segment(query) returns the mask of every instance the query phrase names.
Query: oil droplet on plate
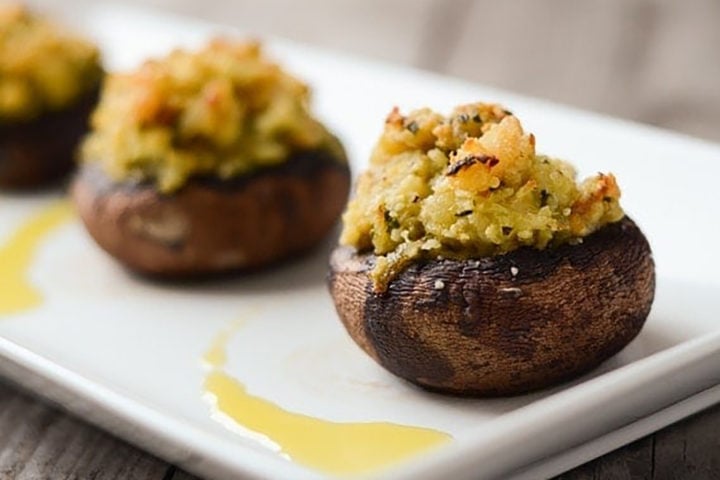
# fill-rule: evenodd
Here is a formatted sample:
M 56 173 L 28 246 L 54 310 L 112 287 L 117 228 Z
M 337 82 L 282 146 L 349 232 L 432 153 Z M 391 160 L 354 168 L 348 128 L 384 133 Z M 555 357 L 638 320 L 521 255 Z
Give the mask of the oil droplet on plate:
M 229 427 L 261 443 L 295 462 L 329 474 L 341 475 L 362 474 L 376 471 L 441 445 L 452 440 L 448 434 L 432 429 L 402 425 L 386 422 L 348 423 L 325 420 L 289 411 L 269 401 L 249 393 L 244 385 L 223 370 L 227 360 L 226 346 L 231 337 L 240 326 L 239 322 L 219 335 L 205 354 L 204 361 L 209 370 L 204 383 L 205 397 L 213 407 L 213 417 L 227 423 L 227 419 L 233 422 Z
M 41 293 L 29 282 L 28 271 L 38 249 L 48 234 L 73 217 L 72 208 L 65 200 L 52 204 L 30 218 L 13 233 L 4 244 L 0 244 L 0 315 L 16 314 L 40 305 L 42 301 Z

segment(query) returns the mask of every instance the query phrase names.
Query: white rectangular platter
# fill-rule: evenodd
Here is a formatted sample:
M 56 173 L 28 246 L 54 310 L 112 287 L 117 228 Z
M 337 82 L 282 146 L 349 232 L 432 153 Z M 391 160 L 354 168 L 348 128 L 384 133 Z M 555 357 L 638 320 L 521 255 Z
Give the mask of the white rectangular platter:
M 720 146 L 657 130 L 418 71 L 346 57 L 271 38 L 267 40 L 270 53 L 314 88 L 314 110 L 344 140 L 356 172 L 362 167 L 392 105 L 407 109 L 426 105 L 447 112 L 456 104 L 480 100 L 501 102 L 519 116 L 538 139 L 538 150 L 573 161 L 584 175 L 600 170 L 615 172 L 624 191 L 623 204 L 650 238 L 658 270 L 657 298 L 645 329 L 629 347 L 589 376 L 546 392 L 506 399 L 480 400 L 449 398 L 420 391 L 396 379 L 375 365 L 350 341 L 338 321 L 324 283 L 329 243 L 309 258 L 263 273 L 193 285 L 165 285 L 138 279 L 119 267 L 92 243 L 60 195 L 0 195 L 0 369 L 7 376 L 89 420 L 193 472 L 211 478 L 317 478 L 354 475 L 388 478 L 531 478 L 554 475 L 720 400 L 720 249 L 716 248 L 719 195 L 715 180 L 720 174 Z M 130 69 L 148 56 L 163 54 L 176 45 L 197 45 L 216 33 L 243 37 L 241 33 L 191 20 L 120 6 L 98 6 L 68 19 L 98 39 L 110 69 Z

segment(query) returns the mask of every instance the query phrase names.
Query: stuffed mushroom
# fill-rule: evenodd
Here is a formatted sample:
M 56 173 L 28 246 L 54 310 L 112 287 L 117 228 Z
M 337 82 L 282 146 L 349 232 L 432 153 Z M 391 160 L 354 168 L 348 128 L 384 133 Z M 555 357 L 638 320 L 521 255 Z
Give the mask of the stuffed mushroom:
M 574 168 L 566 162 L 536 153 L 534 136 L 525 132 L 517 118 L 500 106 L 480 103 L 458 106 L 448 118 L 425 108 L 403 116 L 396 108 L 387 119 L 384 130 L 345 214 L 340 244 L 331 257 L 329 285 L 339 316 L 355 342 L 381 365 L 399 377 L 431 390 L 464 395 L 513 395 L 547 387 L 587 372 L 622 349 L 639 333 L 649 313 L 655 290 L 655 272 L 651 251 L 645 236 L 619 205 L 620 191 L 613 174 L 598 174 L 577 184 Z
M 98 49 L 91 43 L 32 13 L 21 5 L 0 5 L 0 188 L 30 188 L 50 182 L 68 174 L 74 166 L 74 152 L 82 136 L 87 130 L 88 118 L 96 102 L 103 74 Z
M 264 57 L 258 43 L 216 39 L 198 51 L 175 50 L 164 59 L 148 61 L 134 72 L 109 76 L 92 119 L 92 131 L 81 148 L 81 167 L 73 186 L 73 197 L 87 229 L 101 247 L 125 265 L 138 272 L 162 277 L 185 277 L 261 267 L 311 249 L 326 236 L 343 210 L 349 190 L 349 168 L 341 143 L 308 111 L 309 88 Z

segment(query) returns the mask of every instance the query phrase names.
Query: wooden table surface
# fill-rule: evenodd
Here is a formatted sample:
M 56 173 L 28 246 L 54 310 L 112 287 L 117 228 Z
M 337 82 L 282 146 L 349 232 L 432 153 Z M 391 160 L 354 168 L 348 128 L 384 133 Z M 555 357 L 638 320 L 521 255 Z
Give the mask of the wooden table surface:
M 713 140 L 720 140 L 720 2 L 713 0 L 620 0 L 573 2 L 558 0 L 499 2 L 464 0 L 351 0 L 328 2 L 322 0 L 253 2 L 249 0 L 150 0 L 141 3 L 228 24 L 233 24 L 259 35 L 267 33 L 441 72 L 516 91 L 672 129 Z M 0 479 L 135 479 L 184 480 L 196 478 L 86 423 L 36 399 L 16 387 L 0 382 Z M 604 479 L 720 479 L 720 405 L 667 428 L 558 477 L 564 480 Z M 55 1 L 37 0 L 32 3 L 43 9 L 65 15 L 92 0 Z M 432 103 L 432 99 L 419 99 L 419 104 Z

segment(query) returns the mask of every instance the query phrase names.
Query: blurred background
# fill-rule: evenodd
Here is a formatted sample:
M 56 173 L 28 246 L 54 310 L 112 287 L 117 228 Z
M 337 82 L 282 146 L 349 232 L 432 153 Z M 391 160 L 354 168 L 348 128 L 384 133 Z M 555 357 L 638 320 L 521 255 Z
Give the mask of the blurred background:
M 148 6 L 234 26 L 257 35 L 270 34 L 353 54 L 391 61 L 464 78 L 481 83 L 720 141 L 720 0 L 517 0 L 506 2 L 483 0 L 268 0 L 130 0 L 125 3 Z M 65 13 L 96 1 L 88 0 L 37 0 L 30 2 L 40 7 Z

